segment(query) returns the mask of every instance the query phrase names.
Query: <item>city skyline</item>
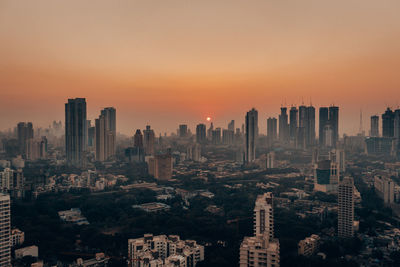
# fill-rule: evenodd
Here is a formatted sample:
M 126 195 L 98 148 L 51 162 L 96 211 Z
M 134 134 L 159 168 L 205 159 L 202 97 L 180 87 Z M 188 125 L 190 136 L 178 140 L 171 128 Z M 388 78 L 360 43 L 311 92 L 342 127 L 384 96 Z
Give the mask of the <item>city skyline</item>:
M 399 66 L 400 22 L 396 10 L 400 9 L 398 1 L 386 1 L 385 5 L 369 0 L 360 5 L 354 1 L 343 6 L 341 2 L 327 3 L 312 0 L 304 4 L 257 1 L 250 5 L 235 1 L 218 1 L 211 10 L 206 2 L 184 2 L 157 3 L 129 1 L 115 5 L 99 0 L 95 9 L 91 4 L 70 2 L 55 4 L 50 1 L 28 2 L 21 7 L 13 1 L 2 1 L 0 31 L 0 112 L 7 115 L 0 119 L 3 130 L 14 126 L 15 122 L 23 120 L 36 121 L 36 125 L 45 126 L 51 121 L 63 117 L 63 109 L 57 104 L 68 98 L 83 97 L 88 98 L 88 118 L 97 117 L 97 111 L 111 105 L 119 110 L 118 119 L 123 133 L 131 133 L 134 128 L 151 123 L 155 129 L 165 129 L 170 132 L 169 124 L 194 122 L 191 128 L 209 115 L 218 123 L 233 119 L 239 122 L 243 112 L 254 107 L 263 115 L 275 117 L 281 104 L 309 104 L 310 100 L 323 106 L 334 104 L 341 107 L 343 112 L 342 130 L 352 135 L 358 131 L 359 109 L 364 110 L 363 126 L 368 124 L 367 118 L 388 106 L 396 107 L 399 103 L 390 96 L 396 95 L 400 82 L 396 71 Z M 266 122 L 262 119 L 259 130 L 264 131 Z

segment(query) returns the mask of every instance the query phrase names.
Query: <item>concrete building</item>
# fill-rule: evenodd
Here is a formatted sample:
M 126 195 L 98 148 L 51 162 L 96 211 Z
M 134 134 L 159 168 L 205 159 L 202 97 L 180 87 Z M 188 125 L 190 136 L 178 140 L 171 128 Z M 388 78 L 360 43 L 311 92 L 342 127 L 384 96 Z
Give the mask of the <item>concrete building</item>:
M 286 144 L 289 142 L 290 136 L 288 120 L 287 109 L 286 107 L 281 107 L 281 113 L 279 116 L 279 139 L 282 143 Z
M 267 153 L 266 160 L 266 168 L 269 169 L 275 168 L 275 152 L 271 151 L 272 152 Z
M 23 244 L 24 242 L 25 237 L 24 232 L 18 229 L 12 229 L 11 232 L 11 246 L 13 247 L 18 246 Z
M 275 118 L 269 117 L 267 120 L 267 136 L 269 141 L 272 142 L 276 141 L 277 139 L 277 119 Z
M 0 193 L 0 222 L 1 220 L 0 229 L 0 267 L 7 267 L 11 266 L 11 237 L 10 226 L 11 222 L 10 213 L 11 213 L 10 208 L 10 195 Z
M 384 114 L 382 114 L 382 137 L 386 137 L 393 138 L 394 136 L 394 123 L 395 115 L 393 111 L 389 108 L 388 107 Z
M 68 99 L 68 101 L 65 105 L 65 143 L 66 159 L 68 164 L 80 167 L 85 165 L 86 151 L 87 143 L 87 121 L 86 102 L 85 98 L 78 98 L 74 99 Z
M 375 115 L 373 116 L 371 116 L 370 134 L 370 137 L 379 137 L 379 116 Z
M 106 161 L 111 159 L 115 157 L 116 147 L 116 111 L 114 107 L 109 107 L 102 110 L 99 118 L 95 120 L 95 133 L 96 161 Z
M 375 191 L 379 197 L 383 199 L 384 203 L 387 205 L 393 204 L 394 202 L 394 192 L 395 184 L 393 180 L 388 177 L 379 176 L 375 176 L 374 179 L 374 185 Z
M 340 173 L 344 173 L 346 170 L 346 165 L 345 150 L 343 149 L 334 149 L 330 151 L 329 156 L 329 160 L 336 163 L 338 167 L 338 169 Z
M 329 160 L 322 160 L 317 162 L 314 167 L 314 190 L 316 191 L 329 192 L 334 192 L 337 190 L 338 182 L 339 184 L 340 172 L 337 163 L 333 161 Z
M 179 236 L 173 235 L 166 236 L 166 235 L 153 236 L 152 234 L 146 234 L 143 238 L 131 239 L 128 240 L 128 249 L 129 267 L 171 267 L 175 266 L 190 267 L 195 267 L 199 262 L 204 260 L 204 246 L 198 244 L 193 240 L 181 240 Z
M 149 174 L 154 176 L 156 179 L 163 180 L 167 180 L 172 178 L 172 174 L 173 166 L 172 155 L 169 153 L 165 153 L 167 154 L 163 154 L 157 155 L 148 159 L 148 164 Z
M 317 252 L 318 252 L 320 243 L 320 238 L 318 235 L 314 234 L 298 242 L 298 255 L 302 255 L 307 257 L 311 256 Z
M 232 145 L 234 142 L 234 131 L 230 130 L 224 129 L 222 133 L 222 143 L 226 145 Z
M 79 258 L 76 260 L 77 261 L 70 266 L 72 267 L 104 267 L 108 266 L 108 264 L 109 258 L 104 255 L 106 254 L 102 253 L 96 253 L 94 258 L 83 260 L 85 259 Z
M 146 156 L 147 155 L 154 155 L 155 136 L 155 134 L 154 132 L 149 125 L 147 125 L 145 130 L 143 130 L 144 144 L 144 148 Z
M 352 177 L 345 177 L 339 185 L 338 190 L 338 236 L 341 238 L 349 238 L 353 237 L 354 233 L 354 183 Z
M 255 267 L 259 266 L 276 267 L 280 266 L 280 257 L 279 253 L 280 249 L 279 240 L 274 238 L 274 227 L 273 204 L 273 197 L 271 191 L 257 197 L 254 210 L 254 236 L 250 237 L 245 237 L 240 247 L 240 254 L 239 267 Z
M 39 247 L 32 245 L 34 246 L 30 246 L 22 248 L 15 250 L 15 258 L 18 259 L 28 256 L 29 256 L 37 258 L 39 253 L 38 248 Z
M 253 109 L 248 112 L 247 113 L 245 119 L 245 131 L 246 129 L 245 136 L 245 159 L 246 163 L 248 163 L 253 162 L 256 158 L 256 153 L 255 155 L 256 148 L 256 144 L 258 136 L 258 111 L 253 108 Z
M 21 122 L 17 124 L 17 132 L 18 142 L 19 152 L 21 155 L 25 155 L 28 140 L 35 138 L 34 137 L 34 135 L 33 126 L 31 122 Z
M 196 142 L 200 144 L 204 144 L 205 143 L 207 139 L 206 138 L 206 125 L 204 124 L 198 124 L 196 127 Z
M 179 137 L 183 138 L 188 136 L 188 126 L 186 124 L 182 124 L 180 125 L 179 126 L 179 127 L 178 131 Z

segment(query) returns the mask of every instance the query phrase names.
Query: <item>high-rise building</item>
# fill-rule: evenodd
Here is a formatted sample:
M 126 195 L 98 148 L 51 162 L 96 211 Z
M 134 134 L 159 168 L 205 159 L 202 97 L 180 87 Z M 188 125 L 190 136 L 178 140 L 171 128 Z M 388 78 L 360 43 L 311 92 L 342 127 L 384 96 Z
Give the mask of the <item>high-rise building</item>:
M 253 109 L 246 113 L 245 122 L 246 126 L 245 127 L 246 131 L 245 142 L 245 159 L 246 163 L 253 162 L 256 158 L 255 152 L 256 150 L 256 143 L 258 136 L 258 111 L 253 108 Z
M 329 124 L 331 125 L 333 133 L 333 146 L 336 147 L 336 145 L 339 139 L 339 107 L 335 106 L 330 106 L 329 109 Z
M 217 145 L 221 144 L 221 128 L 217 127 L 216 129 L 212 131 L 212 140 L 211 138 L 212 144 Z
M 275 118 L 271 118 L 271 117 L 267 119 L 267 136 L 269 140 L 269 141 L 273 142 L 273 141 L 277 140 L 277 119 Z
M 47 139 L 44 135 L 40 140 L 34 139 L 30 139 L 27 141 L 25 154 L 27 160 L 32 160 L 32 161 L 40 159 L 43 159 L 47 157 Z
M 390 138 L 394 137 L 394 123 L 395 115 L 393 111 L 389 108 L 388 107 L 384 114 L 382 114 L 382 136 L 385 137 L 390 137 Z
M 234 141 L 234 131 L 226 129 L 224 129 L 222 133 L 222 143 L 226 145 L 232 145 Z
M 339 185 L 338 190 L 338 236 L 342 238 L 351 238 L 354 234 L 354 230 L 353 226 L 354 222 L 354 183 L 352 177 L 345 177 Z
M 179 137 L 183 138 L 186 137 L 187 137 L 188 133 L 188 128 L 186 124 L 182 124 L 180 125 L 179 126 Z
M 320 107 L 319 112 L 319 145 L 321 146 L 325 146 L 326 143 L 325 138 L 325 129 L 326 127 L 329 123 L 329 109 L 326 107 Z
M 104 161 L 112 159 L 115 155 L 116 147 L 116 111 L 114 107 L 109 107 L 102 110 L 99 118 L 95 120 L 95 129 L 96 133 L 95 137 L 96 151 L 96 160 L 100 161 Z
M 68 99 L 68 101 L 65 105 L 65 141 L 66 159 L 68 164 L 74 165 L 79 167 L 85 165 L 85 155 L 87 143 L 87 121 L 86 102 L 85 98 L 76 98 L 74 99 Z
M 314 190 L 316 191 L 329 192 L 336 191 L 340 176 L 339 165 L 335 161 L 329 160 L 321 160 L 316 163 L 314 167 Z
M 200 144 L 204 144 L 206 141 L 206 125 L 204 124 L 198 124 L 196 127 L 196 142 Z
M 275 168 L 275 153 L 276 152 L 272 151 L 268 153 L 267 152 L 266 161 L 266 168 L 269 169 Z
M 10 203 L 10 196 L 6 194 L 0 193 L 0 207 L 1 205 L 0 214 L 0 218 L 1 222 L 0 227 L 0 266 L 9 267 L 11 266 L 11 242 L 10 238 L 11 234 L 10 229 L 11 220 Z
M 149 159 L 149 174 L 153 175 L 156 179 L 163 180 L 167 180 L 172 178 L 173 163 L 171 154 L 169 153 L 165 153 L 167 154 L 161 154 L 157 155 L 153 158 Z
M 20 154 L 25 155 L 27 147 L 28 140 L 33 139 L 34 135 L 33 128 L 33 126 L 31 122 L 20 122 L 19 124 L 18 122 L 17 129 L 18 143 L 19 149 Z
M 273 203 L 273 196 L 271 192 L 269 192 L 257 197 L 254 210 L 254 236 L 250 237 L 245 237 L 240 247 L 240 254 L 239 267 L 254 267 L 259 266 L 276 267 L 280 267 L 280 254 L 279 256 L 280 249 L 279 240 L 274 237 L 274 226 Z
M 231 121 L 228 125 L 228 130 L 233 131 L 235 131 L 235 122 L 236 121 L 232 120 Z
M 281 107 L 281 113 L 279 116 L 279 140 L 284 143 L 288 143 L 290 135 L 289 132 L 289 126 L 288 121 L 287 108 L 285 107 Z
M 329 156 L 329 160 L 336 163 L 339 171 L 340 173 L 344 173 L 346 171 L 346 167 L 345 150 L 343 149 L 338 149 L 338 148 L 330 151 Z
M 315 131 L 315 108 L 312 106 L 308 106 L 306 109 L 307 123 L 305 128 L 306 132 L 305 131 L 306 139 L 306 145 L 307 147 L 315 145 L 316 134 Z
M 137 129 L 133 138 L 134 147 L 142 147 L 142 149 L 144 145 L 143 144 L 143 136 L 140 129 Z
M 212 133 L 214 129 L 212 121 L 209 128 L 207 131 L 207 139 L 211 141 L 212 139 Z
M 155 135 L 154 131 L 153 131 L 149 125 L 147 125 L 145 130 L 143 130 L 144 144 L 145 154 L 148 155 L 153 155 L 154 153 Z
M 297 108 L 295 107 L 291 107 L 290 112 L 289 119 L 290 117 L 289 129 L 289 133 L 291 142 L 295 143 L 295 140 L 297 136 L 298 121 L 298 114 L 299 112 Z
M 371 116 L 371 121 L 370 136 L 373 137 L 379 137 L 379 116 L 375 115 L 373 116 Z
M 394 113 L 395 114 L 394 119 L 394 139 L 395 137 L 394 143 L 395 147 L 394 148 L 394 154 L 399 157 L 400 157 L 400 109 L 396 109 Z
M 375 191 L 379 197 L 383 200 L 386 205 L 389 205 L 394 203 L 394 194 L 395 196 L 394 190 L 395 184 L 393 180 L 391 178 L 387 177 L 379 176 L 375 176 L 374 179 L 374 187 Z

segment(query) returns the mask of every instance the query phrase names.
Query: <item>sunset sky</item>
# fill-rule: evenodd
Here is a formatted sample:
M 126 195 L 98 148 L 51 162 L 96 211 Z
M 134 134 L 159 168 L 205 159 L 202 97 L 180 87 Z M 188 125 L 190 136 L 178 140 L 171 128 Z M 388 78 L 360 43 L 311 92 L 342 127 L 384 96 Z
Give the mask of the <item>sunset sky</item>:
M 194 125 L 210 116 L 218 126 L 226 127 L 229 120 L 235 119 L 238 127 L 244 120 L 245 112 L 253 107 L 259 110 L 260 132 L 266 133 L 266 117 L 278 115 L 281 104 L 307 104 L 311 101 L 316 108 L 333 104 L 340 106 L 341 133 L 357 133 L 359 126 L 360 109 L 364 110 L 364 130 L 369 130 L 369 115 L 382 113 L 387 105 L 397 108 L 400 102 L 400 0 L 349 0 L 343 1 L 289 0 L 202 0 L 78 1 L 30 1 L 0 0 L 0 129 L 7 129 L 15 126 L 19 121 L 32 121 L 35 126 L 48 126 L 53 119 L 64 121 L 64 104 L 68 98 L 86 97 L 88 105 L 88 118 L 95 119 L 102 107 L 113 106 L 117 109 L 118 131 L 132 135 L 135 129 L 150 123 L 157 133 L 174 131 L 180 123 L 187 123 L 194 131 Z

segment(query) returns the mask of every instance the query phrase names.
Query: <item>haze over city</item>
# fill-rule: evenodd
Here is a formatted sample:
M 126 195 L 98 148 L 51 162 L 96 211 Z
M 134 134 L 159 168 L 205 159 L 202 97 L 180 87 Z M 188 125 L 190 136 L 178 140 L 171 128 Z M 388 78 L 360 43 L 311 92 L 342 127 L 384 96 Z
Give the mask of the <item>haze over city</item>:
M 399 1 L 334 1 L 330 2 L 312 1 L 301 2 L 287 1 L 253 1 L 249 3 L 241 1 L 172 1 L 121 1 L 117 4 L 106 1 L 87 2 L 77 1 L 29 1 L 21 5 L 14 1 L 1 1 L 0 7 L 0 112 L 7 115 L 0 118 L 2 129 L 12 128 L 21 119 L 36 121 L 37 126 L 48 126 L 53 119 L 63 120 L 63 102 L 69 97 L 86 97 L 88 101 L 88 118 L 94 118 L 101 107 L 113 106 L 118 109 L 119 132 L 132 135 L 132 127 L 143 127 L 150 122 L 157 132 L 175 132 L 178 123 L 187 123 L 193 128 L 197 122 L 203 122 L 210 115 L 218 125 L 233 118 L 239 122 L 244 112 L 254 106 L 260 111 L 260 132 L 265 132 L 267 116 L 277 116 L 281 104 L 296 105 L 313 103 L 316 107 L 334 104 L 341 107 L 342 114 L 341 129 L 348 134 L 357 134 L 360 109 L 363 110 L 366 126 L 370 115 L 377 114 L 387 106 L 397 107 L 398 103 L 392 96 L 397 94 L 400 83 L 397 72 L 399 68 L 400 22 L 398 15 Z
M 0 267 L 350 267 L 399 267 L 400 260 L 400 0 L 349 0 L 328 1 L 314 0 L 134 0 L 108 1 L 0 0 Z

